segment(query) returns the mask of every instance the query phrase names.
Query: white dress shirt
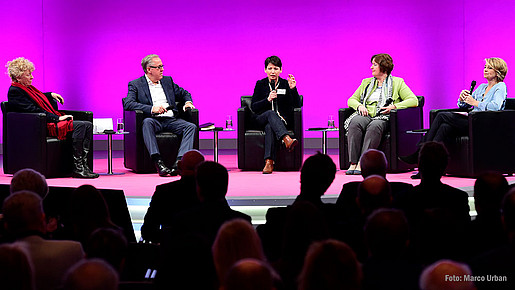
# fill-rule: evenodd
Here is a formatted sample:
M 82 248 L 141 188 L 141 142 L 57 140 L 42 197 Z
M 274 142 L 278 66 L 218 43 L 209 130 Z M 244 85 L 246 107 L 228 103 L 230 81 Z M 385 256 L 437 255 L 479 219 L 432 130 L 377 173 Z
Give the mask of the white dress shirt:
M 153 104 L 153 106 L 157 106 L 161 105 L 165 108 L 169 107 L 170 104 L 167 101 L 166 95 L 165 94 L 160 80 L 157 84 L 155 84 L 149 79 L 147 75 L 145 75 L 147 82 L 149 86 L 149 89 Z M 169 110 L 166 112 L 155 116 L 162 117 L 173 117 L 174 115 L 172 110 Z

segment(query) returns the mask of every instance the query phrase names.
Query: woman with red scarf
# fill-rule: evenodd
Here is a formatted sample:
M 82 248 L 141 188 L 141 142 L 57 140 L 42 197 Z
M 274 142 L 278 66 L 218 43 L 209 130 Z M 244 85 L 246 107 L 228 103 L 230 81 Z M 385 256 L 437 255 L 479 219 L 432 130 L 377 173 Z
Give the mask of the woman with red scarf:
M 8 73 L 12 80 L 12 84 L 8 92 L 8 100 L 10 105 L 18 112 L 34 113 L 44 113 L 47 118 L 47 127 L 50 136 L 54 136 L 61 140 L 65 139 L 69 132 L 71 133 L 74 155 L 74 164 L 73 177 L 78 178 L 97 178 L 99 175 L 91 171 L 87 164 L 87 155 L 91 141 L 92 123 L 88 121 L 83 121 L 73 120 L 73 115 L 66 115 L 56 110 L 51 104 L 52 98 L 61 103 L 65 101 L 59 94 L 53 93 L 43 93 L 32 85 L 32 73 L 35 69 L 33 63 L 23 57 L 19 57 L 7 63 Z

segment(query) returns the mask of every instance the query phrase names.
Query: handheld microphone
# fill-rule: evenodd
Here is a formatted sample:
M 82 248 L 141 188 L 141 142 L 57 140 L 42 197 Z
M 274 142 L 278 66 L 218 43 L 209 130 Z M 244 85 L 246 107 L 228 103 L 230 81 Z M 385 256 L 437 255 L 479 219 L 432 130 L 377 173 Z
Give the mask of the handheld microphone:
M 393 100 L 393 98 L 388 98 L 385 103 L 383 107 L 387 107 L 388 106 L 391 104 L 392 104 Z M 380 114 L 381 113 L 385 111 L 385 109 L 380 109 L 378 113 Z
M 476 81 L 474 79 L 471 83 L 470 93 L 472 96 L 472 93 L 476 85 Z
M 275 111 L 277 111 L 277 98 L 273 98 L 275 99 L 272 99 L 272 109 Z M 275 80 L 271 80 L 270 82 L 271 88 L 272 91 L 276 91 L 276 90 L 275 86 L 276 88 Z

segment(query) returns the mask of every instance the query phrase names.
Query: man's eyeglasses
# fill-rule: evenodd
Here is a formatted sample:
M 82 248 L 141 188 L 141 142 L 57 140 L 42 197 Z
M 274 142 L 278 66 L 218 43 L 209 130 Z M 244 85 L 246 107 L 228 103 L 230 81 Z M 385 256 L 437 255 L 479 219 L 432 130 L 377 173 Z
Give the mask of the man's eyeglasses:
M 165 67 L 162 65 L 158 65 L 160 66 L 148 66 L 151 68 L 158 69 L 162 69 Z

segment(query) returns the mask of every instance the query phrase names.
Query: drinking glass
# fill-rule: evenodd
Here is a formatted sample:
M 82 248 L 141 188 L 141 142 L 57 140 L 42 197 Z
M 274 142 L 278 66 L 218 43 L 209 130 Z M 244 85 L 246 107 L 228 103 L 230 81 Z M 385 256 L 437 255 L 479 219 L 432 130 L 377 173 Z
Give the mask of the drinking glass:
M 335 123 L 333 117 L 333 115 L 329 115 L 328 120 L 328 128 L 330 129 L 334 129 L 335 127 Z
M 231 115 L 227 115 L 226 122 L 226 129 L 232 129 L 233 126 L 232 117 Z
M 117 118 L 117 132 L 119 133 L 123 133 L 124 131 L 124 122 L 123 118 Z

